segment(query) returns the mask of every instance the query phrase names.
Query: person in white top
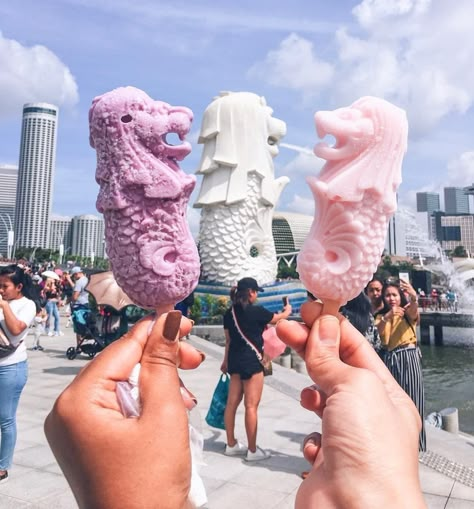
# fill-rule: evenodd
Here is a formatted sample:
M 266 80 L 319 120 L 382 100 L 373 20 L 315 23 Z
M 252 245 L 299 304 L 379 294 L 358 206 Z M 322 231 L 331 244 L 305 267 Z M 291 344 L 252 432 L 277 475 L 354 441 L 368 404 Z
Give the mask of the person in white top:
M 0 449 L 0 483 L 8 480 L 8 469 L 11 465 L 16 441 L 16 413 L 21 393 L 27 381 L 27 354 L 25 342 L 29 326 L 32 322 L 36 314 L 35 293 L 30 276 L 25 271 L 15 264 L 0 268 L 0 341 L 5 348 L 0 348 L 0 430 L 1 434 Z

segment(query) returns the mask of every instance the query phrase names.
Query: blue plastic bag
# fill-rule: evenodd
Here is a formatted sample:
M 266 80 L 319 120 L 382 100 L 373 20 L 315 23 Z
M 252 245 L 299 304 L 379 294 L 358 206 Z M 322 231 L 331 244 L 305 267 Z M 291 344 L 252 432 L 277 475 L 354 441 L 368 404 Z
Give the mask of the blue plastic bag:
M 227 374 L 222 374 L 216 387 L 213 396 L 209 410 L 205 418 L 206 423 L 210 426 L 221 429 L 225 429 L 224 414 L 229 390 L 230 376 Z

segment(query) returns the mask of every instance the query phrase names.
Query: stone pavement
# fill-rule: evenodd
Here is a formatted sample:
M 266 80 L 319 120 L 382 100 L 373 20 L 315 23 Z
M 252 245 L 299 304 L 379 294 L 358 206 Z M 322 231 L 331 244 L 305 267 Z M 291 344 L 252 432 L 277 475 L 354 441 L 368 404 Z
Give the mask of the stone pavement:
M 320 422 L 313 414 L 302 409 L 298 403 L 300 390 L 308 384 L 308 377 L 276 365 L 273 376 L 267 378 L 259 414 L 259 445 L 271 451 L 273 456 L 267 461 L 249 464 L 239 458 L 226 457 L 223 453 L 225 441 L 224 432 L 210 428 L 203 421 L 218 379 L 222 353 L 222 348 L 193 335 L 191 341 L 208 355 L 206 361 L 198 370 L 182 373 L 183 379 L 198 398 L 205 444 L 205 460 L 207 464 L 201 471 L 208 493 L 210 509 L 222 509 L 244 507 L 251 509 L 288 509 L 293 507 L 296 491 L 301 482 L 300 473 L 308 468 L 300 450 L 300 445 L 305 435 L 314 430 L 320 430 Z M 44 352 L 29 351 L 29 379 L 22 396 L 18 413 L 18 440 L 9 481 L 0 485 L 0 509 L 71 509 L 77 506 L 68 486 L 47 444 L 43 431 L 43 422 L 58 394 L 89 361 L 85 356 L 71 361 L 65 358 L 65 350 L 75 342 L 71 329 L 62 328 L 66 336 L 58 338 L 43 337 Z M 430 509 L 474 509 L 474 441 L 469 436 L 455 436 L 428 426 L 428 446 L 430 451 L 422 461 L 435 469 L 420 463 L 420 474 L 425 498 Z M 244 442 L 243 410 L 239 409 L 237 420 L 237 435 Z M 29 336 L 27 344 L 31 345 L 33 337 Z

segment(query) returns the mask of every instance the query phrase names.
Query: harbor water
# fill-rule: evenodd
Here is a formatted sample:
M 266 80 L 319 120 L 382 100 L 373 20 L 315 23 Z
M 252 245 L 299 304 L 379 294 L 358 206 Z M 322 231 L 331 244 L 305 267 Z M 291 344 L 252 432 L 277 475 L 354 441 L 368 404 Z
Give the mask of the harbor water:
M 474 435 L 474 329 L 450 328 L 443 328 L 444 340 L 444 346 L 421 346 L 423 358 L 423 367 L 425 390 L 425 416 L 432 412 L 436 412 L 449 407 L 457 407 L 459 414 L 459 426 L 461 431 Z

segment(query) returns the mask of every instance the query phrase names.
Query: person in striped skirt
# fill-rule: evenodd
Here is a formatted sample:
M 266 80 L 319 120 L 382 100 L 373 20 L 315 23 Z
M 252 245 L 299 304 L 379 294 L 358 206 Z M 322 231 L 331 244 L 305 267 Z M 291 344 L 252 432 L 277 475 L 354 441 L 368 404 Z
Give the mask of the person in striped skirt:
M 424 425 L 424 391 L 421 358 L 421 352 L 417 343 L 416 326 L 419 320 L 419 313 L 416 292 L 409 282 L 389 277 L 384 283 L 382 291 L 385 306 L 375 315 L 375 323 L 379 332 L 383 349 L 382 357 L 385 364 L 395 379 L 416 405 L 422 421 L 422 428 L 419 439 L 419 452 L 426 452 L 426 437 Z

